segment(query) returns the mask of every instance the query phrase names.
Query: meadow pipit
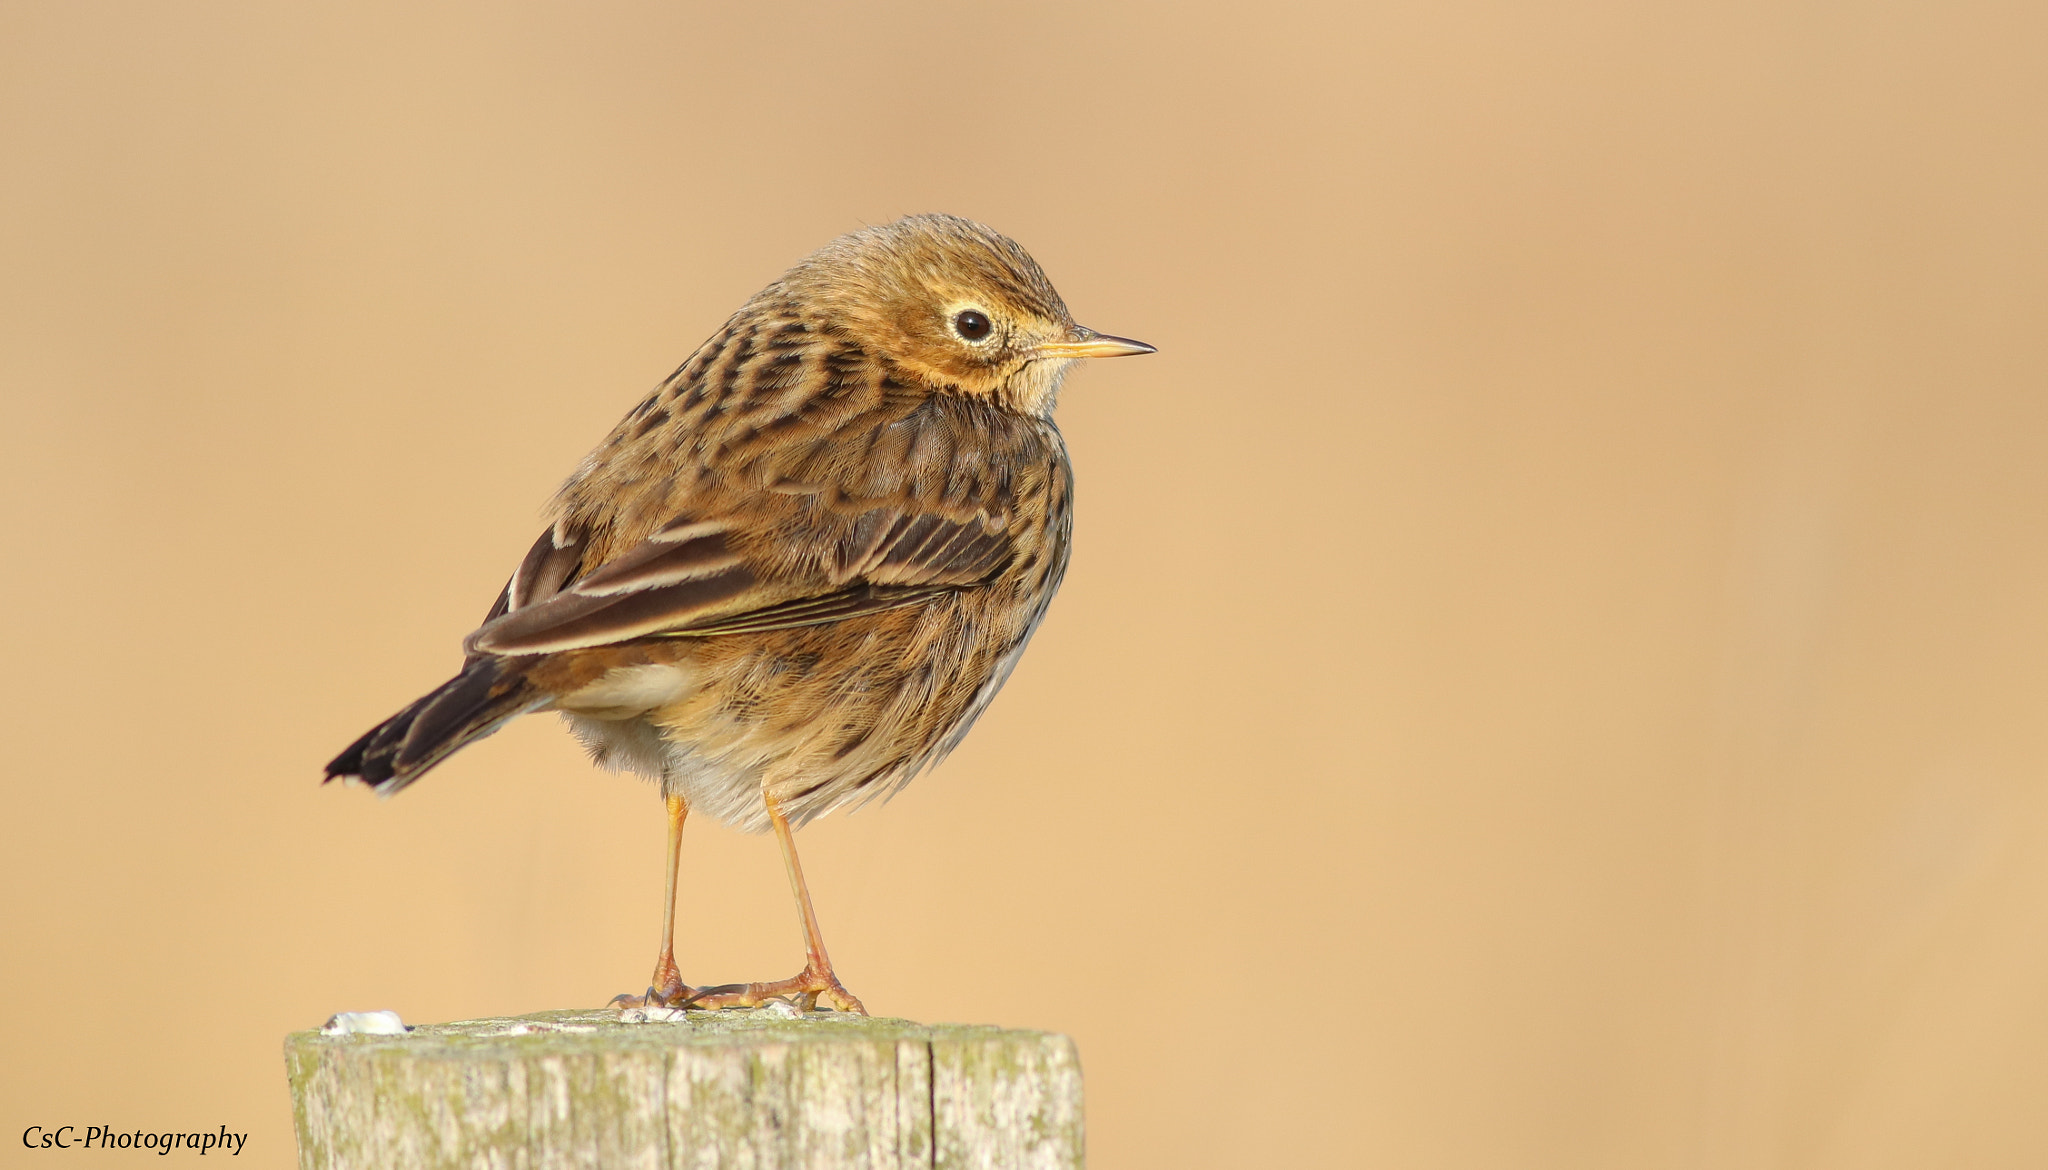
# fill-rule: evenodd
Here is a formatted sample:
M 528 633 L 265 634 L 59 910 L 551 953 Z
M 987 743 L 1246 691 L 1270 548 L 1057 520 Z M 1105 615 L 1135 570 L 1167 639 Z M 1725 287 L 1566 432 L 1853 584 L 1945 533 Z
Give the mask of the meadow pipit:
M 327 766 L 327 777 L 357 777 L 388 795 L 520 713 L 559 710 L 599 763 L 658 780 L 671 823 L 661 949 L 646 1003 L 676 1006 L 748 1006 L 775 997 L 863 1012 L 832 971 L 795 852 L 792 830 L 833 808 L 890 794 L 947 755 L 1010 673 L 1058 587 L 1069 556 L 1071 467 L 1052 414 L 1063 377 L 1075 359 L 1150 353 L 1152 346 L 1079 327 L 1040 268 L 1018 244 L 965 218 L 927 214 L 851 233 L 823 247 L 754 297 L 612 431 L 557 493 L 539 536 L 465 647 L 462 672 L 360 738 Z M 746 831 L 775 830 L 798 907 L 809 957 L 801 974 L 774 982 L 692 989 L 678 976 L 672 942 L 680 832 L 692 807 Z

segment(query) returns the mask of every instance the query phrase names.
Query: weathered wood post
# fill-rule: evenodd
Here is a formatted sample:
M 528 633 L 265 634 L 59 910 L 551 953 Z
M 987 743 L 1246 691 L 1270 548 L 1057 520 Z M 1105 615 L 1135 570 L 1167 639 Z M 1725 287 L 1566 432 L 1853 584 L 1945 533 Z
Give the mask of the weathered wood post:
M 1082 1083 L 1075 1045 L 1059 1034 L 770 1009 L 686 1014 L 679 1019 L 630 1022 L 616 1010 L 567 1011 L 416 1027 L 403 1035 L 291 1034 L 285 1049 L 302 1170 L 391 1170 L 403 1167 L 581 1168 L 788 1167 L 826 1168 L 987 1167 L 1063 1170 L 1083 1165 Z

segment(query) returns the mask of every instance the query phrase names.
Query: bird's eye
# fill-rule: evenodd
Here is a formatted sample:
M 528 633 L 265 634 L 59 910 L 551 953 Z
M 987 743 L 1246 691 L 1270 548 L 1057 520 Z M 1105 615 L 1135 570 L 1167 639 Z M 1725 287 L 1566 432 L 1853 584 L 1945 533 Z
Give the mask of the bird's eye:
M 989 336 L 992 326 L 990 320 L 983 313 L 973 310 L 959 312 L 953 319 L 954 329 L 962 339 L 972 342 L 984 340 Z

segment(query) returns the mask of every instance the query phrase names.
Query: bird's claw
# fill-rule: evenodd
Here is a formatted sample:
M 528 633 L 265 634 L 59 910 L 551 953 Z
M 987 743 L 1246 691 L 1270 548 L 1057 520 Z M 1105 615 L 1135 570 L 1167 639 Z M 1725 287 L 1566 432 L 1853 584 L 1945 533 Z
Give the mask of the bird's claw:
M 676 1008 L 692 1006 L 692 1001 L 703 992 L 684 984 L 671 966 L 657 971 L 657 983 L 648 987 L 643 994 L 623 993 L 612 998 L 607 1005 L 623 1009 L 636 1008 Z

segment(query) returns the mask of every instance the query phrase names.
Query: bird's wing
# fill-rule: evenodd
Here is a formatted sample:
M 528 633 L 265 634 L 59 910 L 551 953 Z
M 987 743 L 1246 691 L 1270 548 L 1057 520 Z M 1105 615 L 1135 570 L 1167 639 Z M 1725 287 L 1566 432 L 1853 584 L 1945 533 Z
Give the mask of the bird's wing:
M 705 636 L 817 624 L 904 605 L 985 582 L 1013 556 L 1012 539 L 1001 523 L 978 510 L 964 515 L 955 507 L 919 508 L 902 499 L 856 511 L 828 505 L 817 493 L 801 499 L 784 492 L 775 506 L 717 521 L 677 517 L 626 551 L 586 570 L 587 538 L 559 524 L 542 535 L 506 587 L 490 617 L 467 641 L 471 652 L 517 655 L 590 647 L 650 636 Z
M 526 608 L 559 592 L 565 584 L 579 576 L 588 545 L 579 533 L 572 533 L 562 525 L 554 525 L 541 534 L 498 596 L 483 624 L 487 624 L 513 610 Z

